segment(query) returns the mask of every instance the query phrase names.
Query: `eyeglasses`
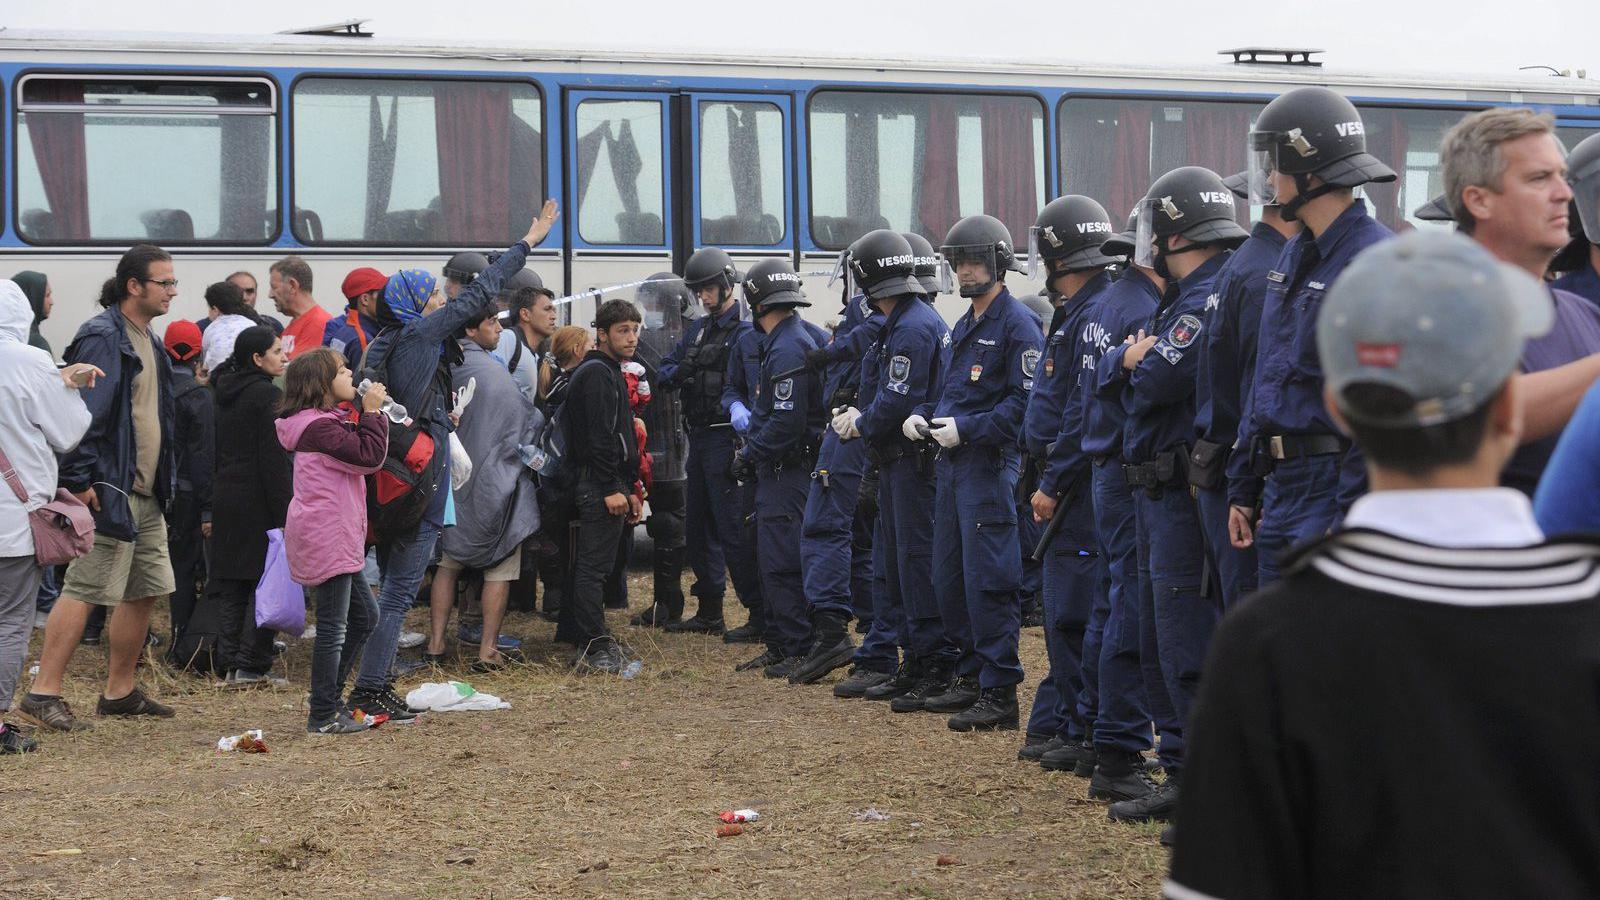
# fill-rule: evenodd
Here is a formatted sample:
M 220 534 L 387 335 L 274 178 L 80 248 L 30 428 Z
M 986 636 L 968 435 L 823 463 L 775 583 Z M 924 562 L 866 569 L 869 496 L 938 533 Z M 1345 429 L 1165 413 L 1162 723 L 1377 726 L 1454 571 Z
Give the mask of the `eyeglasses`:
M 176 279 L 155 280 L 149 279 L 141 279 L 144 283 L 155 284 L 159 285 L 168 290 L 175 290 L 180 282 Z

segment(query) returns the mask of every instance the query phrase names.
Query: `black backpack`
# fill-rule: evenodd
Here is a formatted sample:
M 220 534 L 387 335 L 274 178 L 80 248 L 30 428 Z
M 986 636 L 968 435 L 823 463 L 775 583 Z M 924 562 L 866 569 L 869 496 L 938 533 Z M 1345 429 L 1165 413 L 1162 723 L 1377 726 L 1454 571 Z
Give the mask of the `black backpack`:
M 534 444 L 537 450 L 537 466 L 530 466 L 536 474 L 541 498 L 552 500 L 569 498 L 576 488 L 582 466 L 578 460 L 572 458 L 569 452 L 571 444 L 568 409 L 571 405 L 564 401 L 551 410 L 546 426 Z M 588 364 L 600 360 L 587 360 L 574 369 L 568 383 Z M 617 425 L 613 416 L 612 429 Z
M 409 425 L 390 420 L 387 453 L 380 469 L 367 478 L 368 542 L 380 543 L 416 534 L 437 486 L 427 478 L 435 455 L 441 451 L 427 430 L 419 409 Z M 363 368 L 371 372 L 379 382 L 387 382 L 387 358 L 394 345 L 392 340 L 386 347 L 382 358 L 370 366 L 363 357 Z M 422 408 L 430 408 L 434 392 L 434 382 L 430 377 L 429 386 L 423 397 Z

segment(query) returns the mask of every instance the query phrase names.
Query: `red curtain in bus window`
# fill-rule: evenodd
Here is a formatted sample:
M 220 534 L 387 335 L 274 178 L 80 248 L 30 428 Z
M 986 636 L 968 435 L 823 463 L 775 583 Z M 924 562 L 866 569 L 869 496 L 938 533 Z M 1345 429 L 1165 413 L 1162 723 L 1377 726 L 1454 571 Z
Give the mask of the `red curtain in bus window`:
M 922 165 L 918 214 L 922 232 L 937 246 L 958 218 L 960 211 L 957 163 L 959 126 L 956 98 L 937 96 L 930 99 Z
M 439 83 L 434 89 L 441 208 L 444 221 L 444 240 L 470 242 L 500 239 L 516 227 L 509 222 L 509 204 L 507 188 L 499 173 L 510 172 L 510 139 L 511 99 L 509 86 L 477 83 Z
M 981 105 L 983 175 L 983 192 L 985 212 L 1001 220 L 1016 238 L 1024 235 L 1037 217 L 1038 207 L 1034 152 L 1034 115 L 1036 108 L 1032 103 L 1009 98 L 987 98 Z
M 1153 105 L 1148 101 L 1131 101 L 1118 110 L 1116 133 L 1111 159 L 1109 184 L 1105 201 L 1108 210 L 1114 216 L 1126 216 L 1147 191 L 1151 181 L 1150 164 L 1150 128 Z
M 1409 132 L 1405 111 L 1397 109 L 1366 109 L 1360 110 L 1365 127 L 1368 152 L 1395 171 L 1400 178 L 1404 177 L 1406 155 L 1409 143 Z M 1375 218 L 1393 230 L 1402 230 L 1404 216 L 1399 207 L 1401 182 L 1397 181 L 1385 184 L 1368 183 L 1364 188 L 1371 211 Z M 1428 198 L 1421 198 L 1416 205 L 1420 205 Z
M 1224 178 L 1241 171 L 1246 167 L 1245 149 L 1250 126 L 1252 109 L 1243 105 L 1204 104 L 1191 107 L 1185 110 L 1188 157 L 1193 165 L 1205 166 Z M 1243 226 L 1248 228 L 1250 211 L 1248 204 L 1241 202 L 1236 205 L 1236 217 Z
M 85 238 L 90 237 L 87 189 L 87 163 L 84 115 L 80 113 L 42 112 L 25 114 L 31 146 L 53 219 L 52 233 L 44 236 L 60 239 Z M 25 99 L 30 102 L 53 103 L 83 103 L 84 89 L 79 83 L 48 80 L 33 80 L 25 86 Z

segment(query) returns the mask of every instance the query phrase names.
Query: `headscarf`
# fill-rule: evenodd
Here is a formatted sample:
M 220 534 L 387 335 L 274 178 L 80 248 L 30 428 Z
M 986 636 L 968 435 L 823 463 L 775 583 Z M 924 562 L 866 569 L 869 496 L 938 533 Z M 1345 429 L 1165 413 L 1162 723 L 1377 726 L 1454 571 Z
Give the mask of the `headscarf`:
M 48 286 L 48 279 L 44 274 L 34 271 L 28 270 L 17 273 L 12 279 L 22 290 L 33 310 L 33 318 L 27 342 L 31 345 L 52 353 L 52 349 L 41 333 L 40 324 L 44 319 L 44 301 Z
M 403 326 L 422 317 L 422 312 L 436 286 L 436 279 L 431 273 L 419 269 L 404 269 L 389 277 L 385 287 L 380 312 L 386 308 L 390 315 Z
M 248 329 L 260 325 L 242 315 L 224 315 L 216 319 L 205 329 L 202 342 L 204 365 L 209 371 L 217 372 L 225 365 L 233 353 L 238 336 Z

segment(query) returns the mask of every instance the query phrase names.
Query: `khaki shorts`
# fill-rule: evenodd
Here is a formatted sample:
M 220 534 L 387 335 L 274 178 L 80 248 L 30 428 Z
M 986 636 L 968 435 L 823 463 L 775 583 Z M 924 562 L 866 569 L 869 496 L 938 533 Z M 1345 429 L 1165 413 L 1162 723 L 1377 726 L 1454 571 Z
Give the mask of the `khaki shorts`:
M 90 553 L 71 562 L 66 571 L 61 594 L 92 604 L 113 607 L 125 600 L 166 597 L 176 589 L 169 555 L 167 528 L 159 503 L 152 497 L 134 493 L 130 495 L 130 510 L 136 526 L 136 536 L 133 542 L 122 541 L 97 533 Z
M 517 580 L 520 576 L 522 555 L 520 550 L 511 554 L 504 560 L 493 567 L 482 572 L 483 578 L 486 582 L 509 582 Z M 460 562 L 454 559 L 447 554 L 443 554 L 437 568 L 453 571 L 459 571 L 465 568 Z

